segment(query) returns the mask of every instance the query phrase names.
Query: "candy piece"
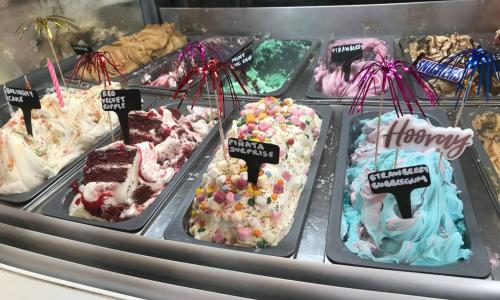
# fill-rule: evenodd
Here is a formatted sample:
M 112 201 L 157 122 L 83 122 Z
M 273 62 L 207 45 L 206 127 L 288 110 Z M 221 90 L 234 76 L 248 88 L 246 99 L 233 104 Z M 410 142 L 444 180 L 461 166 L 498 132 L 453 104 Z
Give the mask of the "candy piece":
M 219 243 L 224 243 L 225 241 L 224 235 L 221 232 L 217 230 L 214 234 L 213 236 L 214 242 Z
M 271 125 L 269 122 L 261 121 L 263 122 L 260 122 L 258 126 L 259 130 L 264 131 L 265 131 L 272 126 Z
M 205 200 L 205 193 L 202 193 L 196 196 L 196 200 L 199 202 L 201 202 Z
M 247 180 L 243 179 L 244 178 L 239 178 L 236 182 L 235 186 L 238 190 L 242 190 L 246 189 L 247 185 Z
M 281 211 L 273 211 L 271 214 L 271 219 L 272 223 L 276 224 L 277 222 L 278 224 L 279 218 L 280 220 L 282 214 Z
M 254 115 L 252 114 L 247 114 L 246 117 L 246 122 L 247 124 L 251 123 L 255 123 L 256 119 Z
M 291 179 L 291 175 L 289 171 L 286 170 L 282 173 L 282 177 L 287 181 L 289 181 Z
M 220 191 L 218 191 L 214 193 L 213 196 L 214 201 L 218 203 L 219 204 L 221 204 L 225 202 L 226 195 L 222 192 Z
M 284 187 L 283 185 L 279 185 L 277 184 L 273 186 L 273 193 L 280 194 L 284 192 Z
M 235 200 L 235 196 L 234 193 L 230 192 L 226 194 L 226 201 L 229 202 L 233 202 Z
M 242 241 L 243 241 L 247 240 L 250 236 L 252 232 L 251 229 L 244 227 L 239 227 L 237 230 L 238 235 L 238 239 Z

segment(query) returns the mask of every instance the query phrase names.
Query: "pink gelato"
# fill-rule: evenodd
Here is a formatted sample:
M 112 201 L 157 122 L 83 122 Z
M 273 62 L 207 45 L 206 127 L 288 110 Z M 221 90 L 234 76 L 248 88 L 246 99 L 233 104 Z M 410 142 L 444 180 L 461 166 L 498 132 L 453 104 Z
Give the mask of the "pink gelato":
M 352 61 L 351 68 L 350 80 L 359 72 L 366 62 L 374 61 L 377 55 L 385 57 L 388 53 L 388 47 L 387 42 L 374 38 L 362 38 L 360 39 L 351 39 L 337 40 L 329 44 L 326 50 L 323 58 L 319 65 L 314 71 L 314 78 L 316 82 L 316 90 L 321 93 L 328 96 L 339 96 L 352 97 L 356 95 L 358 88 L 355 83 L 348 87 L 348 83 L 344 79 L 344 75 L 342 69 L 342 64 L 331 61 L 331 51 L 333 47 L 338 46 L 362 43 L 363 55 L 361 60 Z M 369 92 L 368 96 L 375 96 L 381 92 L 382 76 L 374 76 L 374 87 Z M 359 77 L 355 82 L 362 80 Z
M 175 64 L 170 67 L 170 70 L 167 70 L 155 79 L 152 79 L 150 74 L 145 74 L 142 79 L 141 82 L 143 85 L 173 89 L 177 88 L 178 82 L 181 80 L 185 73 L 185 66 L 183 61 L 179 64 Z

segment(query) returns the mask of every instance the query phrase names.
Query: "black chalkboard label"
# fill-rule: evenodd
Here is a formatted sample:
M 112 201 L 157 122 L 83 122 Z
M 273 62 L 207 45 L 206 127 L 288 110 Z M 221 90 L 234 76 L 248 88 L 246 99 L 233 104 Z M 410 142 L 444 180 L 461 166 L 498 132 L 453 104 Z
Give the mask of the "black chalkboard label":
M 19 107 L 22 111 L 26 128 L 29 135 L 33 135 L 32 129 L 31 116 L 31 109 L 40 109 L 41 106 L 38 94 L 35 90 L 14 88 L 5 87 L 5 92 L 7 99 L 11 106 Z
M 84 45 L 76 45 L 72 44 L 71 46 L 76 54 L 79 55 L 84 55 L 88 53 L 92 53 L 93 51 L 93 50 L 90 46 Z
M 142 110 L 141 99 L 141 95 L 139 90 L 135 89 L 129 89 L 125 90 L 103 90 L 101 93 L 101 97 L 102 107 L 104 111 L 112 111 L 117 113 L 119 120 L 125 144 L 129 144 L 129 137 L 128 114 L 131 110 L 132 111 Z
M 356 44 L 352 44 L 337 46 L 332 47 L 331 52 L 331 61 L 337 63 L 342 63 L 342 69 L 344 76 L 344 81 L 348 82 L 350 77 L 351 68 L 351 64 L 353 61 L 361 59 L 363 56 L 363 51 L 361 42 Z
M 375 172 L 368 174 L 368 178 L 371 190 L 373 194 L 389 193 L 393 194 L 396 199 L 402 218 L 406 219 L 412 217 L 410 194 L 412 190 L 429 186 L 431 182 L 429 171 L 429 167 L 426 165 L 417 165 L 408 167 Z
M 261 164 L 266 163 L 275 164 L 279 164 L 279 156 L 280 150 L 279 146 L 272 144 L 232 138 L 229 138 L 228 145 L 229 156 L 232 157 L 241 159 L 245 161 L 248 169 L 248 181 L 257 184 L 257 179 Z
M 245 51 L 237 54 L 231 58 L 231 64 L 236 68 L 242 70 L 246 70 L 247 67 L 251 65 L 253 58 L 253 51 L 252 49 L 248 49 Z

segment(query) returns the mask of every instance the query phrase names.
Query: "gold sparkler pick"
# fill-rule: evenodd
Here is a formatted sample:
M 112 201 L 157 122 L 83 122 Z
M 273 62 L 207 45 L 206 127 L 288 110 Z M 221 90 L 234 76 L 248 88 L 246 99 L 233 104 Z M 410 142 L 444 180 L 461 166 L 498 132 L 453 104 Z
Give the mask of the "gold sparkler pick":
M 33 26 L 35 32 L 42 36 L 45 31 L 47 34 L 47 39 L 50 46 L 60 74 L 65 87 L 66 85 L 62 71 L 59 62 L 59 60 L 52 42 L 53 36 L 50 26 L 52 24 L 57 30 L 62 29 L 67 31 L 72 30 L 78 31 L 80 30 L 78 26 L 74 24 L 72 20 L 63 16 L 55 15 L 50 15 L 46 17 L 36 17 L 30 18 L 21 23 L 15 32 L 19 34 L 19 39 L 21 39 L 26 31 L 27 31 Z

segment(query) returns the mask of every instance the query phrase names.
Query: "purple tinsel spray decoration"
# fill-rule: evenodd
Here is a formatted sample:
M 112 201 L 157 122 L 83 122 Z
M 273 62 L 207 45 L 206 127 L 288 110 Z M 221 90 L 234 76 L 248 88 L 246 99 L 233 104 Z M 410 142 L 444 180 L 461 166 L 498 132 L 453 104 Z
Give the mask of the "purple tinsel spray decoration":
M 215 93 L 217 108 L 219 133 L 224 156 L 227 157 L 227 148 L 223 146 L 225 138 L 222 126 L 222 118 L 225 114 L 224 105 L 225 101 L 224 90 L 224 84 L 229 87 L 231 99 L 234 107 L 239 107 L 239 101 L 233 86 L 233 79 L 237 82 L 245 94 L 248 94 L 246 87 L 247 83 L 246 76 L 229 62 L 224 61 L 222 47 L 214 42 L 192 42 L 185 47 L 178 57 L 179 61 L 185 61 L 192 67 L 185 74 L 178 85 L 173 97 L 175 100 L 181 91 L 185 88 L 185 94 L 181 97 L 180 106 L 184 100 L 187 93 L 194 89 L 192 105 L 193 107 L 200 97 L 204 87 L 206 88 L 208 98 L 210 107 L 212 109 L 210 94 L 210 89 Z
M 376 137 L 374 166 L 378 171 L 378 163 L 377 165 L 381 117 L 383 107 L 385 90 L 386 92 L 387 88 L 390 92 L 392 103 L 398 117 L 403 115 L 403 111 L 400 103 L 402 98 L 409 112 L 413 115 L 414 109 L 413 105 L 416 105 L 425 118 L 425 113 L 408 83 L 405 78 L 413 78 L 419 87 L 423 89 L 431 105 L 436 105 L 438 101 L 436 93 L 424 79 L 410 66 L 406 65 L 403 61 L 396 59 L 384 57 L 377 53 L 377 60 L 373 62 L 367 62 L 361 69 L 349 82 L 342 94 L 352 85 L 357 85 L 358 90 L 354 98 L 349 111 L 350 113 L 359 112 L 363 112 L 363 108 L 367 95 L 372 84 L 376 94 L 377 93 L 375 79 L 378 74 L 382 73 L 382 82 L 381 91 L 377 91 L 381 94 L 379 105 L 378 118 Z M 395 166 L 397 159 L 396 153 Z
M 342 96 L 349 86 L 354 84 L 358 86 L 358 90 L 351 105 L 350 113 L 356 112 L 362 112 L 365 101 L 372 84 L 375 92 L 381 93 L 381 102 L 383 102 L 384 96 L 384 92 L 388 89 L 390 92 L 392 103 L 398 116 L 402 116 L 403 112 L 400 101 L 402 99 L 411 114 L 414 110 L 413 104 L 417 106 L 421 113 L 426 116 L 415 94 L 406 80 L 404 75 L 414 79 L 419 87 L 424 91 L 431 105 L 436 105 L 438 102 L 438 97 L 433 89 L 412 67 L 405 64 L 402 60 L 383 57 L 378 53 L 376 61 L 366 63 L 356 75 L 350 80 L 348 85 L 341 94 Z M 381 91 L 376 91 L 375 78 L 380 73 L 382 73 L 382 82 Z

